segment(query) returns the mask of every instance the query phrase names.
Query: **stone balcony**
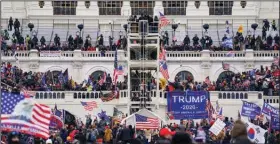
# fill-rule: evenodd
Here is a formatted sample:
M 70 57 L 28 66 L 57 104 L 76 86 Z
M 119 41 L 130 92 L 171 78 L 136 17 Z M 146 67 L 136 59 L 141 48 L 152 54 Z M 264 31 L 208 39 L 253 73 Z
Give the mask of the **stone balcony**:
M 272 61 L 274 57 L 280 56 L 279 51 L 253 51 L 249 50 L 245 51 L 233 51 L 231 56 L 229 56 L 231 52 L 219 51 L 214 52 L 205 50 L 200 52 L 188 51 L 167 51 L 167 61 L 175 61 L 179 60 L 184 61 L 199 61 L 203 60 L 208 59 L 212 61 L 219 61 L 223 60 L 228 61 L 242 60 L 265 61 Z M 29 60 L 33 59 L 44 60 L 50 60 L 57 61 L 65 59 L 74 60 L 77 58 L 80 60 L 85 60 L 87 59 L 99 61 L 114 61 L 114 57 L 115 53 L 114 51 L 108 51 L 103 54 L 99 51 L 82 51 L 78 50 L 72 51 L 45 51 L 39 52 L 36 50 L 32 50 L 30 51 L 16 51 L 16 55 L 18 59 Z M 14 59 L 12 52 L 9 52 L 5 55 L 2 51 L 2 61 L 13 61 Z M 127 60 L 127 52 L 119 49 L 118 54 L 118 60 Z

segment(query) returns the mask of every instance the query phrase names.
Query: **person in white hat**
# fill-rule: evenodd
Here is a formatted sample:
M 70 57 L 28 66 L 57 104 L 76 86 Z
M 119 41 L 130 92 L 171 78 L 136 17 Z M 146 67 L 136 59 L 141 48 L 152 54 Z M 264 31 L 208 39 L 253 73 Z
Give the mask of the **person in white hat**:
M 46 142 L 46 144 L 52 144 L 52 140 L 50 139 L 49 138 Z

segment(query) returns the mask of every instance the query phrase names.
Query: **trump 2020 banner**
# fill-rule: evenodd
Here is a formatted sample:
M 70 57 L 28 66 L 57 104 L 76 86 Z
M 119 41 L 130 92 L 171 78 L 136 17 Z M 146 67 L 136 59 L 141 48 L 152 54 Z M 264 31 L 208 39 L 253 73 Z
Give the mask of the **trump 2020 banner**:
M 277 115 L 271 114 L 271 129 L 276 130 L 280 130 L 280 122 L 279 117 L 280 119 L 279 115 Z
M 279 117 L 279 109 L 277 109 L 267 103 L 264 102 L 262 110 L 262 113 L 267 114 L 265 115 L 270 116 L 270 114 L 278 115 Z
M 174 91 L 168 93 L 167 101 L 168 111 L 170 113 L 174 116 L 174 119 L 199 119 L 208 118 L 208 113 L 206 109 L 206 101 L 207 101 L 209 97 L 208 92 L 204 91 L 194 91 L 178 92 Z
M 243 102 L 241 113 L 242 116 L 251 117 L 249 118 L 255 119 L 256 116 L 261 114 L 261 108 L 256 104 L 250 102 L 244 101 Z

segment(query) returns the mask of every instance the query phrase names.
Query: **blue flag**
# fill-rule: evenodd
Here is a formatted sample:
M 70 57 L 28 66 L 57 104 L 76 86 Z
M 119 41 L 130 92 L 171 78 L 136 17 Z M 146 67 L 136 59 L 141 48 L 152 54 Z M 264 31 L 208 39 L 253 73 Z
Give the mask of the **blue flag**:
M 279 115 L 277 115 L 271 114 L 271 129 L 276 130 L 280 130 L 280 122 L 279 117 L 280 119 Z
M 168 92 L 167 102 L 168 110 L 169 114 L 170 112 L 174 117 L 174 119 L 199 119 L 208 118 L 208 112 L 206 108 L 206 103 L 209 97 L 207 92 L 205 91 L 188 91 L 184 92 L 178 91 Z
M 233 48 L 233 43 L 232 38 L 228 38 L 222 43 L 223 47 L 228 48 Z
M 255 119 L 256 116 L 261 114 L 261 108 L 257 105 L 253 103 L 245 101 L 243 101 L 243 103 L 241 113 L 242 116 L 249 117 L 253 119 Z

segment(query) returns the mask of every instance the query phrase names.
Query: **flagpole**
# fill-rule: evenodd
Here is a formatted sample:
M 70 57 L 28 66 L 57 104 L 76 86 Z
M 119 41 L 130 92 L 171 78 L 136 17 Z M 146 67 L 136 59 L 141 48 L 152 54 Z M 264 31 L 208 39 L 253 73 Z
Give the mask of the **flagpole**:
M 1 140 L 2 136 L 2 129 L 1 126 L 2 128 L 1 124 L 2 110 L 2 91 L 1 86 L 2 88 L 2 82 L 0 82 L 0 92 L 1 92 L 0 99 L 0 141 L 2 144 L 2 138 Z M 0 62 L 2 65 L 2 54 L 0 54 Z M 0 2 L 0 13 L 1 11 L 1 0 Z M 0 35 L 0 40 L 1 38 L 0 42 L 1 40 L 2 41 L 2 38 L 1 33 Z M 0 15 L 0 24 L 1 22 L 1 13 Z M 0 81 L 1 81 L 1 75 L 0 77 Z M 2 42 L 1 42 L 0 45 L 1 45 Z

